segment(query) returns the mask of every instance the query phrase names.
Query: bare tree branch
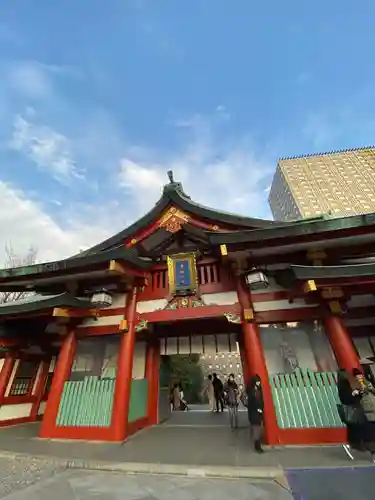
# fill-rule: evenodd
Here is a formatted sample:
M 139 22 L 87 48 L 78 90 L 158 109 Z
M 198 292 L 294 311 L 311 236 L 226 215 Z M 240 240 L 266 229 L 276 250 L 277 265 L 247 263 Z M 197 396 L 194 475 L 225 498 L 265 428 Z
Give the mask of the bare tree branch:
M 36 263 L 37 257 L 37 248 L 30 246 L 26 254 L 22 255 L 17 254 L 14 250 L 12 244 L 5 244 L 5 252 L 6 256 L 3 268 L 10 268 L 26 266 L 31 265 Z M 5 303 L 14 301 L 22 299 L 31 294 L 32 292 L 20 291 L 22 292 L 0 292 L 0 303 Z

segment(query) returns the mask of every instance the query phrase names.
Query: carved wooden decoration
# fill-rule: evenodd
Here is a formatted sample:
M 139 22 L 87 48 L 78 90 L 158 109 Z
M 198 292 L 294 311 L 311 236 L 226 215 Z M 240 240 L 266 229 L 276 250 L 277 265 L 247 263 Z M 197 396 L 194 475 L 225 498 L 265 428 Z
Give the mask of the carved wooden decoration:
M 180 231 L 183 225 L 189 221 L 189 215 L 185 214 L 182 210 L 180 210 L 175 207 L 172 207 L 167 210 L 167 212 L 159 219 L 158 224 L 160 228 L 163 228 L 169 232 L 174 233 Z

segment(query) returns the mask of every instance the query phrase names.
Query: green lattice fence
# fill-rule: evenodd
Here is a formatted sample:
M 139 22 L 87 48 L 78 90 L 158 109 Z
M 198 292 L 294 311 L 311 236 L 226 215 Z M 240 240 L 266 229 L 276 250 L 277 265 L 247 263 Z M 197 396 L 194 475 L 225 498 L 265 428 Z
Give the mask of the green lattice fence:
M 56 424 L 59 426 L 72 426 L 77 427 L 81 426 L 100 427 L 109 427 L 111 422 L 112 409 L 115 384 L 115 379 L 106 379 L 100 380 L 95 376 L 90 376 L 81 381 L 73 381 L 65 382 L 64 389 L 60 403 Z
M 280 374 L 271 376 L 270 380 L 278 424 L 280 428 L 320 428 L 343 427 L 337 411 L 338 398 L 337 383 L 337 376 L 335 372 L 315 372 L 308 370 L 297 370 L 293 373 L 289 374 Z
M 115 379 L 105 379 L 101 380 L 94 376 L 87 377 L 82 381 L 70 381 L 65 383 L 64 389 L 60 403 L 56 424 L 59 426 L 88 427 L 109 427 L 111 422 L 115 384 Z M 128 421 L 132 422 L 147 416 L 148 381 L 144 379 L 132 380 Z

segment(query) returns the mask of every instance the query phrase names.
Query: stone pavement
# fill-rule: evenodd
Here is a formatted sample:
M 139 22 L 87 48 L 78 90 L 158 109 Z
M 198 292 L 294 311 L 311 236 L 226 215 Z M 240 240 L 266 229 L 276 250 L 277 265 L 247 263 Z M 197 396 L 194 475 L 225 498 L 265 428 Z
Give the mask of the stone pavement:
M 51 457 L 58 459 L 82 461 L 96 461 L 112 463 L 122 462 L 184 465 L 196 467 L 212 466 L 229 467 L 277 467 L 281 468 L 346 467 L 353 466 L 340 446 L 314 447 L 283 447 L 270 449 L 260 457 L 252 451 L 245 413 L 240 416 L 243 426 L 236 431 L 230 431 L 227 413 L 215 414 L 193 411 L 177 413 L 165 424 L 141 431 L 122 444 L 112 443 L 94 443 L 90 442 L 42 440 L 38 438 L 39 424 L 29 424 L 0 429 L 0 452 L 17 453 L 24 455 Z M 358 454 L 355 464 L 361 466 L 369 466 L 369 455 Z
M 187 495 L 195 488 L 206 488 L 208 497 L 216 491 L 213 483 L 235 476 L 240 493 L 242 487 L 254 493 L 254 498 L 268 498 L 264 492 L 276 487 L 269 479 L 277 479 L 285 487 L 291 486 L 295 499 L 323 500 L 323 498 L 345 498 L 345 492 L 352 492 L 350 488 L 355 486 L 355 491 L 363 491 L 363 500 L 369 499 L 365 490 L 375 483 L 375 470 L 367 456 L 359 454 L 355 462 L 350 462 L 341 447 L 294 447 L 269 449 L 262 456 L 252 452 L 245 412 L 240 413 L 240 428 L 234 432 L 228 427 L 228 414 L 216 414 L 192 410 L 189 412 L 175 413 L 168 422 L 140 432 L 122 444 L 43 440 L 37 438 L 39 424 L 30 424 L 0 429 L 0 481 L 3 486 L 0 495 L 35 482 L 33 489 L 27 488 L 31 498 L 51 498 L 50 494 L 43 492 L 55 487 L 57 491 L 68 492 L 82 484 L 87 484 L 87 493 L 82 486 L 78 498 L 101 498 L 98 484 L 106 478 L 113 484 L 112 478 L 120 478 L 114 472 L 122 472 L 122 479 L 117 479 L 116 492 L 103 492 L 103 498 L 134 498 L 145 499 L 173 497 L 171 488 L 176 499 L 188 500 L 195 497 Z M 127 489 L 135 488 L 136 480 L 152 481 L 145 473 L 159 474 L 161 492 L 149 491 L 149 496 L 131 496 Z M 185 485 L 185 481 L 192 486 L 174 490 L 174 480 Z M 335 489 L 350 478 L 348 485 L 341 488 L 340 495 Z M 289 498 L 273 492 L 271 498 Z M 233 500 L 243 497 L 232 494 Z M 39 497 L 31 497 L 38 490 Z M 19 494 L 8 498 L 22 498 Z M 259 492 L 249 487 L 260 488 Z M 123 473 L 133 473 L 133 477 Z
M 213 479 L 207 478 L 189 478 L 173 476 L 163 476 L 141 475 L 128 476 L 122 474 L 79 471 L 67 471 L 48 480 L 44 480 L 25 490 L 12 493 L 5 497 L 4 500 L 87 500 L 91 499 L 100 500 L 116 500 L 120 499 L 133 500 L 225 500 L 229 499 L 236 500 L 293 500 L 291 494 L 281 486 L 274 482 L 256 482 L 248 480 Z
M 3 498 L 7 494 L 16 490 L 25 488 L 33 484 L 46 479 L 65 470 L 65 466 L 50 459 L 48 460 L 36 460 L 30 457 L 16 458 L 0 458 L 0 498 Z
M 286 475 L 289 487 L 295 500 L 334 500 L 338 499 L 343 500 L 372 500 L 375 496 L 375 467 L 354 467 L 352 468 L 296 470 L 287 470 Z

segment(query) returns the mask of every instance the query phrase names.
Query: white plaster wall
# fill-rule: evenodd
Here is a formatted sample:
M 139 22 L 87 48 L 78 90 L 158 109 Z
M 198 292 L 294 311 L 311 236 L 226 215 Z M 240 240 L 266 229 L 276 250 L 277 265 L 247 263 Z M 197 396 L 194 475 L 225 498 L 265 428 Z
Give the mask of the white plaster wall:
M 238 297 L 236 291 L 230 291 L 228 292 L 215 293 L 207 294 L 202 294 L 201 298 L 203 302 L 207 305 L 232 305 L 238 303 Z
M 41 402 L 40 407 L 39 405 L 38 415 L 43 415 L 45 411 L 46 406 L 46 402 Z
M 366 294 L 362 295 L 353 295 L 349 301 L 347 303 L 347 307 L 350 308 L 361 307 L 370 306 L 374 306 L 375 304 L 375 297 L 371 294 Z
M 268 277 L 269 286 L 265 289 L 252 290 L 250 295 L 255 295 L 259 294 L 272 292 L 285 291 L 286 289 L 282 287 L 277 284 L 275 278 L 271 277 Z
M 112 309 L 125 307 L 126 305 L 126 295 L 128 294 L 117 294 L 112 296 L 112 305 L 105 309 L 103 309 L 103 311 L 107 309 Z
M 354 344 L 358 351 L 360 359 L 361 358 L 373 357 L 373 354 L 369 341 L 368 337 L 359 337 L 353 339 Z M 373 340 L 375 340 L 374 337 Z
M 0 419 L 1 421 L 25 417 L 29 417 L 32 407 L 32 403 L 24 403 L 26 404 L 10 405 L 4 405 L 0 407 Z
M 137 306 L 136 309 L 139 314 L 151 312 L 158 310 L 161 310 L 165 308 L 168 302 L 166 299 L 156 299 L 158 300 L 141 301 L 137 302 Z
M 287 332 L 286 340 L 281 336 L 281 332 L 271 328 L 261 328 L 260 330 L 263 347 L 267 364 L 268 371 L 271 375 L 277 373 L 283 373 L 285 370 L 283 360 L 280 351 L 280 345 L 282 341 L 287 340 L 288 344 L 292 347 L 292 352 L 294 352 L 299 362 L 301 368 L 306 369 L 317 370 L 315 359 L 306 333 L 300 330 Z
M 287 300 L 266 301 L 254 302 L 253 306 L 255 312 L 274 311 L 288 309 L 294 309 L 312 307 L 310 308 L 317 307 L 317 304 L 308 304 L 302 299 L 296 299 L 291 303 Z
M 49 368 L 49 373 L 53 373 L 54 371 L 57 359 L 56 357 L 53 357 L 51 360 Z
M 136 342 L 134 349 L 134 353 L 132 373 L 132 379 L 143 379 L 145 376 L 146 353 L 146 342 Z
M 219 352 L 237 352 L 237 338 L 236 334 L 220 334 L 216 335 L 192 335 L 191 338 L 187 337 L 183 337 L 179 339 L 176 337 L 170 337 L 162 339 L 160 344 L 161 354 L 164 355 L 187 354 L 215 354 Z
M 83 327 L 90 327 L 107 326 L 112 325 L 117 327 L 124 318 L 124 315 L 116 315 L 114 316 L 105 316 L 94 318 L 85 318 L 79 326 L 78 324 L 78 328 Z
M 375 324 L 375 317 L 368 317 L 366 318 L 362 318 L 344 319 L 344 321 L 345 325 L 349 327 L 366 326 Z

